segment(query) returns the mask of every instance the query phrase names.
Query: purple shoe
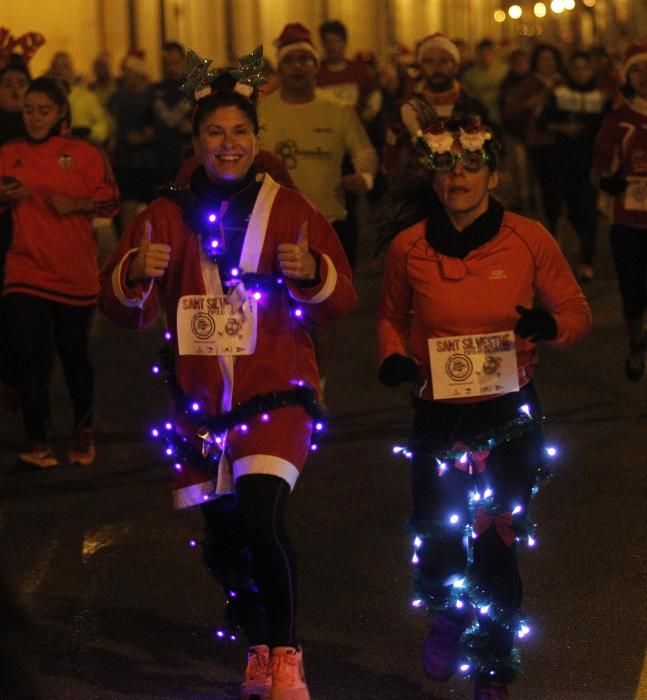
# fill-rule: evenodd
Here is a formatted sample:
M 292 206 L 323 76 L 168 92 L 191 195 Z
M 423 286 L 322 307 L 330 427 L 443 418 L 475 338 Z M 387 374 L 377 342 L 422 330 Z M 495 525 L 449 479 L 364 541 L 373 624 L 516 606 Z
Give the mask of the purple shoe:
M 445 613 L 437 616 L 430 624 L 430 629 L 424 642 L 422 652 L 422 665 L 427 676 L 436 681 L 446 681 L 455 673 L 460 655 L 460 640 L 465 630 L 471 622 L 472 616 L 471 612 L 450 615 Z
M 507 685 L 503 683 L 491 682 L 486 682 L 484 683 L 476 683 L 474 695 L 474 700 L 508 700 L 509 697 Z

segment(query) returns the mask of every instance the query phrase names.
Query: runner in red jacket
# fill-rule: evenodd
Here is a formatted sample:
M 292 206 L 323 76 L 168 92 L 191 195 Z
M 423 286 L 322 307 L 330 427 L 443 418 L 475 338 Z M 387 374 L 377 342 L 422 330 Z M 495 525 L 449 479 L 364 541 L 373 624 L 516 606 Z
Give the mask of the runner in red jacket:
M 75 421 L 69 458 L 71 462 L 88 465 L 95 459 L 92 429 L 93 370 L 88 351 L 88 333 L 98 294 L 97 250 L 92 228 L 93 216 L 113 216 L 118 208 L 118 193 L 110 167 L 104 154 L 92 144 L 61 134 L 69 113 L 66 95 L 58 83 L 51 78 L 38 78 L 28 87 L 23 111 L 28 137 L 7 143 L 0 150 L 0 198 L 12 209 L 13 240 L 6 257 L 4 293 L 15 322 L 16 351 L 21 358 L 19 390 L 26 431 L 31 444 L 19 457 L 21 461 L 41 467 L 53 467 L 58 463 L 48 447 L 49 389 L 55 351 L 59 353 L 74 409 Z
M 258 175 L 253 163 L 258 150 L 258 119 L 254 101 L 232 90 L 224 74 L 217 79 L 213 93 L 199 100 L 194 117 L 194 143 L 203 163 L 191 176 L 189 189 L 169 191 L 169 198 L 155 200 L 132 224 L 102 275 L 101 309 L 122 327 L 141 328 L 153 322 L 162 300 L 168 317 L 168 361 L 165 368 L 174 399 L 174 417 L 163 432 L 178 475 L 173 497 L 177 508 L 200 505 L 206 520 L 205 562 L 224 587 L 230 611 L 245 631 L 250 645 L 242 698 L 309 700 L 295 628 L 296 559 L 284 522 L 285 504 L 306 460 L 319 417 L 318 376 L 310 330 L 349 314 L 356 300 L 349 264 L 332 226 L 298 191 L 280 186 L 268 175 Z

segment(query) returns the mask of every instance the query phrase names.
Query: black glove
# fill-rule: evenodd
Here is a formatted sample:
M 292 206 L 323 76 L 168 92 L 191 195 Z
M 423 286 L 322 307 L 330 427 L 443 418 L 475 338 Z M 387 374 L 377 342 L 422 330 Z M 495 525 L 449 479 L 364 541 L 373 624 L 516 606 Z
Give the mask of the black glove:
M 546 310 L 538 307 L 529 309 L 519 305 L 514 308 L 520 315 L 514 330 L 517 335 L 523 338 L 529 338 L 532 342 L 536 342 L 540 340 L 551 340 L 555 338 L 557 334 L 557 324 L 554 317 Z
M 419 370 L 418 366 L 411 358 L 397 354 L 390 354 L 382 363 L 378 372 L 378 378 L 381 383 L 388 387 L 395 387 L 405 382 L 413 382 L 419 377 Z
M 602 177 L 599 182 L 599 188 L 603 191 L 611 195 L 617 195 L 622 193 L 626 190 L 628 183 L 626 178 L 616 175 L 612 175 L 610 176 Z

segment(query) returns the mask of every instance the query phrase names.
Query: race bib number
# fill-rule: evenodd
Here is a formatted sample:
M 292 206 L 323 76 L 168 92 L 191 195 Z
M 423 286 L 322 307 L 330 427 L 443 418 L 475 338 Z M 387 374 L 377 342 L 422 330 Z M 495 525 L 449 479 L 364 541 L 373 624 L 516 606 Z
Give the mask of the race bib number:
M 434 338 L 428 340 L 434 399 L 448 399 L 472 397 L 509 393 L 519 390 L 517 360 L 513 330 L 500 333 Z
M 255 352 L 257 337 L 257 302 L 242 290 L 235 291 L 228 295 L 211 296 L 205 295 L 185 295 L 178 300 L 177 315 L 179 355 L 249 355 Z
M 647 211 L 647 178 L 641 177 L 627 176 L 628 184 L 625 193 L 625 209 L 628 211 Z

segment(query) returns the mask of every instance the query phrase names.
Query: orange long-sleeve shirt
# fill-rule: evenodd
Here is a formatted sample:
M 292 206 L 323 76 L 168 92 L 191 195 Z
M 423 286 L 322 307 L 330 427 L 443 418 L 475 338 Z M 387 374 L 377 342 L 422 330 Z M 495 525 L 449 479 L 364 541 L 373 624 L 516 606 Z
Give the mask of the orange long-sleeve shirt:
M 427 339 L 472 334 L 484 334 L 513 330 L 519 317 L 515 306 L 532 307 L 536 301 L 556 318 L 558 331 L 552 345 L 566 347 L 582 339 L 591 328 L 591 312 L 584 296 L 555 240 L 539 223 L 506 211 L 499 232 L 490 240 L 472 251 L 463 259 L 449 257 L 434 250 L 425 238 L 426 220 L 403 231 L 392 241 L 386 255 L 384 279 L 378 319 L 379 362 L 392 354 L 411 355 L 420 366 L 427 383 L 421 397 L 429 400 L 434 399 Z M 532 378 L 532 367 L 537 361 L 535 344 L 516 336 L 516 350 L 520 387 Z

